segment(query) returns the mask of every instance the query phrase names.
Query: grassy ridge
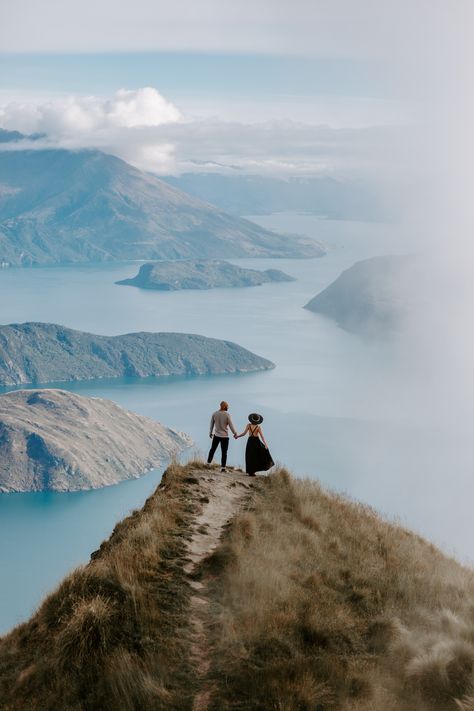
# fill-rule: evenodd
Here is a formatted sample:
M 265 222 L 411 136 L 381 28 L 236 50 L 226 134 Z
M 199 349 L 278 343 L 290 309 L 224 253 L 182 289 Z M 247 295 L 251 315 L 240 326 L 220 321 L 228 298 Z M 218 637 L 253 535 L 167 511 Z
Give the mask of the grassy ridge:
M 88 564 L 68 576 L 31 619 L 0 640 L 0 709 L 11 711 L 191 711 L 198 689 L 209 711 L 474 711 L 474 573 L 448 558 L 420 537 L 381 520 L 373 510 L 322 490 L 316 483 L 294 479 L 284 470 L 254 480 L 245 509 L 234 516 L 220 545 L 208 556 L 201 568 L 202 594 L 210 604 L 202 651 L 210 663 L 204 679 L 190 653 L 193 640 L 189 580 L 185 572 L 186 544 L 192 534 L 196 513 L 204 511 L 209 499 L 203 496 L 200 479 L 209 481 L 209 467 L 196 461 L 184 467 L 173 465 L 167 471 L 160 486 L 141 510 L 122 521 Z
M 193 686 L 188 658 L 189 638 L 187 607 L 190 591 L 183 569 L 184 546 L 196 504 L 187 486 L 188 469 L 172 465 L 167 471 L 160 486 L 142 508 L 117 525 L 110 539 L 94 554 L 89 564 L 74 571 L 44 603 L 30 621 L 18 627 L 0 642 L 0 708 L 25 711 L 80 711 L 134 711 L 138 709 L 189 709 Z
M 338 708 L 347 711 L 446 711 L 460 708 L 473 711 L 474 705 L 468 697 L 472 690 L 474 655 L 474 575 L 415 535 L 381 520 L 372 510 L 321 490 L 314 482 L 294 480 L 283 470 L 261 482 L 260 494 L 254 499 L 254 509 L 236 517 L 225 541 L 208 563 L 217 575 L 213 588 L 215 624 L 211 627 L 214 664 L 212 674 L 214 711 L 260 709 L 319 711 Z

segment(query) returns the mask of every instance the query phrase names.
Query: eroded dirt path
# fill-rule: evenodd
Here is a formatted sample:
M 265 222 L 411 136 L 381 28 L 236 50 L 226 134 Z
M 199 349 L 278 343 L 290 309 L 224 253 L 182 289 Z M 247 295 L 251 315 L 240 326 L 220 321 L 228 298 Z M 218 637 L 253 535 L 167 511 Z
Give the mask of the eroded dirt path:
M 225 526 L 236 513 L 240 510 L 252 489 L 252 480 L 240 470 L 230 469 L 223 474 L 218 467 L 210 469 L 197 469 L 191 473 L 199 482 L 199 498 L 202 509 L 195 519 L 192 536 L 187 545 L 187 557 L 189 561 L 184 570 L 190 577 L 190 582 L 193 592 L 190 602 L 190 618 L 192 629 L 191 659 L 195 666 L 201 687 L 194 700 L 193 711 L 207 711 L 212 691 L 207 678 L 210 666 L 210 652 L 207 631 L 209 616 L 208 578 L 204 572 L 199 579 L 194 579 L 203 560 L 213 552 L 220 542 Z

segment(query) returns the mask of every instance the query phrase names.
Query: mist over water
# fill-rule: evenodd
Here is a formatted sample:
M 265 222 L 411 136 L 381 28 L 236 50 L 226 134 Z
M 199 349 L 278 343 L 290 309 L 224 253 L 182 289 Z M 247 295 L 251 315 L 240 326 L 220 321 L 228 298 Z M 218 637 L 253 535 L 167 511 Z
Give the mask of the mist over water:
M 412 251 L 420 255 L 424 268 L 419 281 L 400 288 L 412 290 L 410 297 L 413 306 L 405 321 L 397 344 L 400 374 L 404 382 L 410 380 L 409 391 L 393 401 L 393 406 L 409 407 L 421 421 L 432 420 L 448 431 L 470 433 L 474 399 L 474 338 L 472 332 L 474 296 L 474 281 L 471 274 L 474 252 L 474 203 L 472 199 L 474 154 L 474 94 L 472 85 L 474 6 L 466 0 L 454 2 L 413 3 L 412 14 L 395 25 L 394 37 L 400 41 L 399 51 L 393 51 L 392 64 L 405 99 L 413 106 L 413 123 L 396 149 L 399 155 L 398 161 L 391 154 L 392 168 L 398 175 L 401 228 L 412 237 Z M 457 450 L 452 450 L 454 466 Z M 397 370 L 392 374 L 396 383 Z
M 114 334 L 142 330 L 194 332 L 235 341 L 277 363 L 274 371 L 246 375 L 174 379 L 133 379 L 57 384 L 81 394 L 109 398 L 125 407 L 185 431 L 194 438 L 198 451 L 206 452 L 209 442 L 207 431 L 209 414 L 223 397 L 229 401 L 237 428 L 244 427 L 248 411 L 261 411 L 265 416 L 264 429 L 274 458 L 299 475 L 318 479 L 326 486 L 349 494 L 426 536 L 465 560 L 474 558 L 471 506 L 471 444 L 464 436 L 421 417 L 421 408 L 415 409 L 414 376 L 408 365 L 403 380 L 399 345 L 345 332 L 331 321 L 301 307 L 356 260 L 380 254 L 406 253 L 410 249 L 398 225 L 328 221 L 305 215 L 282 214 L 256 218 L 266 226 L 283 231 L 306 233 L 328 244 L 328 256 L 312 260 L 240 260 L 241 264 L 260 268 L 277 267 L 295 276 L 298 281 L 255 288 L 161 293 L 114 285 L 115 280 L 134 275 L 136 264 L 5 270 L 0 273 L 1 322 L 51 321 L 95 333 Z M 0 495 L 0 561 L 5 581 L 0 593 L 0 631 L 28 616 L 35 604 L 75 565 L 86 559 L 122 516 L 142 503 L 159 479 L 159 472 L 134 481 L 97 491 L 63 494 Z M 244 448 L 241 440 L 230 445 L 230 463 L 243 464 Z
M 419 1 L 414 3 L 385 3 L 382 30 L 391 29 L 385 46 L 367 36 L 367 54 L 384 59 L 390 65 L 392 86 L 410 110 L 412 121 L 391 145 L 377 149 L 380 186 L 385 199 L 398 208 L 400 234 L 404 239 L 407 253 L 415 255 L 420 266 L 417 280 L 400 279 L 398 299 L 411 303 L 411 309 L 399 325 L 398 335 L 390 342 L 385 366 L 361 374 L 360 385 L 365 391 L 364 405 L 368 418 L 403 423 L 412 428 L 413 441 L 403 440 L 390 454 L 394 457 L 390 467 L 398 470 L 399 487 L 406 487 L 418 504 L 416 522 L 419 528 L 432 516 L 433 539 L 447 543 L 449 531 L 458 530 L 451 542 L 458 555 L 471 561 L 469 511 L 473 488 L 474 454 L 472 440 L 474 405 L 474 280 L 471 273 L 474 262 L 474 134 L 474 92 L 472 87 L 474 4 L 461 0 L 452 3 Z M 389 451 L 380 440 L 381 477 L 386 474 Z M 362 459 L 374 456 L 374 448 L 366 450 L 362 444 L 356 455 Z M 374 3 L 366 2 L 365 8 L 374 11 Z

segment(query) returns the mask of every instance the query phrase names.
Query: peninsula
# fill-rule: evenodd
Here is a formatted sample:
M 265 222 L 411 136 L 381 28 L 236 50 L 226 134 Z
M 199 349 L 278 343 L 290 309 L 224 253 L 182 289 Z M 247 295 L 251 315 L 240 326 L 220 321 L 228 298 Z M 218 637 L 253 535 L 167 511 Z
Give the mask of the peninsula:
M 274 368 L 273 363 L 256 355 L 235 343 L 192 334 L 139 332 L 116 336 L 101 336 L 71 329 L 54 324 L 40 323 L 26 323 L 0 326 L 0 386 L 87 380 L 100 378 L 222 374 L 249 372 Z
M 20 390 L 0 395 L 0 492 L 55 491 L 74 491 L 99 488 L 140 476 L 148 470 L 162 464 L 192 443 L 187 435 L 166 427 L 152 420 L 125 410 L 113 402 L 104 399 L 83 397 L 63 390 L 43 389 L 39 390 Z
M 417 292 L 417 284 L 420 278 L 420 263 L 413 256 L 396 256 L 374 257 L 359 261 L 345 271 L 333 282 L 305 305 L 306 309 L 322 314 L 334 320 L 346 330 L 374 334 L 385 334 L 396 329 L 399 322 L 410 309 L 411 300 Z

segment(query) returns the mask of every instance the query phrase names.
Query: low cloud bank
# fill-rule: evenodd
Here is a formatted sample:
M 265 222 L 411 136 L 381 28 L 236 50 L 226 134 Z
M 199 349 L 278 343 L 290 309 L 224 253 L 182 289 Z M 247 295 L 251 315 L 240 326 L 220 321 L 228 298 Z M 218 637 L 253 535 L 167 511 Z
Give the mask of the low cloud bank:
M 278 120 L 247 123 L 216 118 L 188 117 L 154 88 L 145 87 L 136 90 L 120 89 L 111 97 L 106 99 L 93 96 L 68 96 L 35 103 L 14 101 L 0 107 L 0 127 L 29 134 L 43 134 L 44 138 L 29 144 L 3 144 L 2 150 L 17 150 L 25 147 L 39 149 L 47 147 L 84 148 L 94 147 L 111 153 L 142 169 L 161 174 L 205 171 L 231 174 L 239 172 L 279 176 L 333 174 L 345 178 L 375 175 L 380 179 L 381 162 L 386 162 L 386 147 L 400 142 L 407 127 L 386 126 L 359 128 L 335 128 L 325 125 L 315 125 L 287 120 Z
M 119 128 L 126 128 L 158 126 L 179 121 L 182 117 L 180 110 L 161 95 L 155 88 L 145 87 L 135 90 L 119 89 L 110 99 L 104 99 L 93 96 L 72 96 L 56 98 L 42 103 L 12 102 L 0 108 L 0 123 L 5 129 L 17 130 L 27 133 L 43 133 L 54 139 L 73 137 Z

